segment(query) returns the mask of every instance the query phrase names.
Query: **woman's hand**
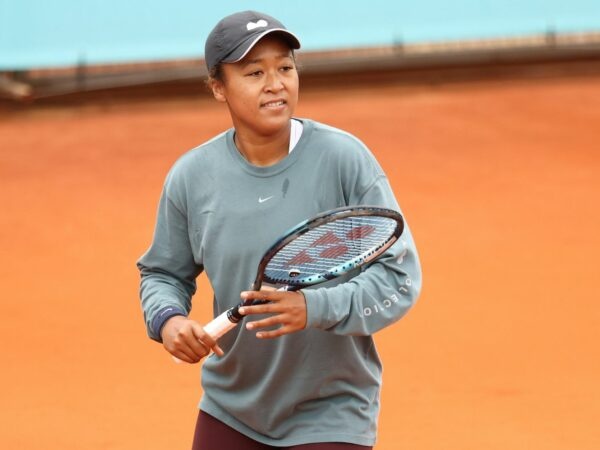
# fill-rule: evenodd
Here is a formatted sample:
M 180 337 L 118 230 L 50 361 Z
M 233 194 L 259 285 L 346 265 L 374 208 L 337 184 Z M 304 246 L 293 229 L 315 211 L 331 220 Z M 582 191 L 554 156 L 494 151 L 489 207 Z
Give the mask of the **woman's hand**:
M 307 313 L 306 302 L 303 294 L 299 291 L 286 291 L 263 290 L 259 291 L 248 291 L 240 293 L 243 300 L 265 300 L 271 303 L 242 307 L 238 310 L 242 315 L 247 316 L 258 314 L 271 314 L 270 316 L 259 320 L 249 322 L 245 325 L 248 330 L 256 330 L 262 328 L 280 325 L 277 329 L 269 331 L 258 331 L 255 336 L 263 339 L 270 338 L 274 338 L 302 330 L 306 327 L 307 319 Z
M 223 356 L 224 352 L 210 335 L 206 333 L 200 324 L 183 316 L 174 316 L 167 321 L 163 327 L 161 333 L 164 348 L 175 357 L 180 360 L 191 364 L 196 363 L 209 354 L 211 350 L 218 356 Z

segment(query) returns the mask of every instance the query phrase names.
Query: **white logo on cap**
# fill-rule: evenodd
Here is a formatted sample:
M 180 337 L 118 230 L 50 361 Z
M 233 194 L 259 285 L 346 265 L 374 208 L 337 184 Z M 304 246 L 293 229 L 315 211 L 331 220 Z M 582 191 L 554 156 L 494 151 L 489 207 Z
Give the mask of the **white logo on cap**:
M 256 28 L 263 27 L 267 27 L 268 25 L 267 21 L 263 19 L 261 19 L 256 22 L 251 22 L 247 23 L 246 27 L 248 31 L 250 31 Z

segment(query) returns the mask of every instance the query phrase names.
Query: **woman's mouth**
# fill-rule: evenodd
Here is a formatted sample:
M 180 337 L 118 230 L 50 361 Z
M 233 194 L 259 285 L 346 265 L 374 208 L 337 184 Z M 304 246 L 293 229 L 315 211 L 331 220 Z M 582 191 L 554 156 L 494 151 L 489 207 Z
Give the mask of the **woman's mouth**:
M 278 100 L 275 100 L 267 102 L 261 104 L 261 107 L 266 108 L 277 108 L 285 105 L 286 103 L 286 101 L 281 99 L 276 99 Z

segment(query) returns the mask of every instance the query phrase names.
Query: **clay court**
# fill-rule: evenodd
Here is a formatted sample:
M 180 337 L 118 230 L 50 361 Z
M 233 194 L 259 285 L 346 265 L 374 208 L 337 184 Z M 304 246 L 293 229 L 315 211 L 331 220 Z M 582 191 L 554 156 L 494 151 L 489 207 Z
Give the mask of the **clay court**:
M 414 85 L 365 83 L 346 89 L 313 88 L 302 91 L 298 114 L 349 130 L 369 145 L 387 172 L 417 241 L 424 271 L 424 290 L 419 302 L 406 318 L 376 336 L 385 368 L 378 450 L 484 449 L 488 450 L 563 449 L 594 450 L 600 448 L 600 351 L 599 263 L 600 195 L 600 76 L 563 76 Z M 150 242 L 158 197 L 166 171 L 179 155 L 230 126 L 226 109 L 204 96 L 170 98 L 7 109 L 0 112 L 0 236 L 2 296 L 1 447 L 7 449 L 189 449 L 200 394 L 198 366 L 175 365 L 162 347 L 146 338 L 137 294 L 139 277 L 134 263 Z M 203 322 L 211 316 L 211 290 L 203 277 L 192 316 Z

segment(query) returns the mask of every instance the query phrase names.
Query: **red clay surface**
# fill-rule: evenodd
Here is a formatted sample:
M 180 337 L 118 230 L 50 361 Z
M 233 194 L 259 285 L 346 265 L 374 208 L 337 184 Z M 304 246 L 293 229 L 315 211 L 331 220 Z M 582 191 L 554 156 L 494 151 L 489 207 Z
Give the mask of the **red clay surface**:
M 600 78 L 565 78 L 445 85 L 405 88 L 398 86 L 303 92 L 298 113 L 352 131 L 370 146 L 386 170 L 415 235 L 424 267 L 424 292 L 418 304 L 404 320 L 376 336 L 385 367 L 378 450 L 483 449 L 597 450 L 600 446 L 600 322 L 599 291 L 600 211 Z M 2 341 L 0 447 L 7 449 L 189 449 L 200 391 L 198 366 L 175 365 L 161 347 L 146 338 L 137 296 L 138 276 L 134 263 L 151 239 L 158 196 L 166 171 L 179 155 L 229 126 L 227 111 L 215 102 L 197 99 L 37 110 L 0 116 L 0 222 Z M 203 321 L 210 316 L 211 296 L 208 283 L 202 278 L 193 316 Z

